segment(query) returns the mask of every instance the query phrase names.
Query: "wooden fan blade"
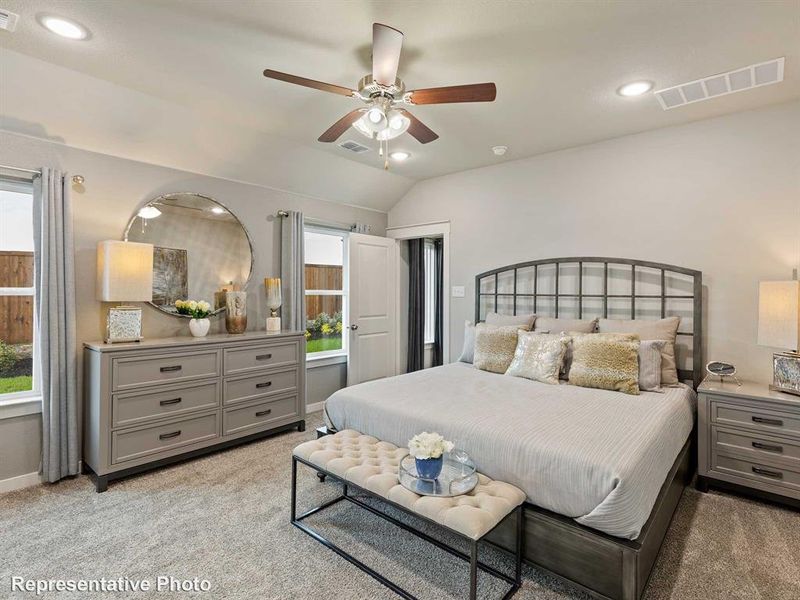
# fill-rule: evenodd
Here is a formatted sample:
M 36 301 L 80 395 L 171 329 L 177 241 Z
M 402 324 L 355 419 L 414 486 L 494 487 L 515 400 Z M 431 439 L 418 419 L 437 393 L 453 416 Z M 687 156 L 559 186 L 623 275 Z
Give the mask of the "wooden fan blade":
M 464 102 L 490 102 L 495 100 L 496 96 L 496 87 L 494 83 L 482 83 L 480 84 L 474 84 L 444 87 L 422 89 L 409 92 L 411 103 L 419 105 L 428 104 L 457 103 Z
M 336 141 L 363 113 L 365 109 L 356 109 L 347 114 L 336 122 L 318 138 L 318 141 L 328 143 Z
M 345 96 L 353 96 L 357 93 L 354 90 L 340 86 L 297 76 L 268 69 L 262 73 L 265 77 L 303 86 L 319 90 L 333 93 Z
M 394 84 L 396 80 L 403 40 L 403 33 L 391 27 L 378 23 L 373 23 L 373 44 L 372 49 L 373 71 L 373 80 L 381 85 L 390 86 Z
M 407 132 L 421 143 L 424 144 L 431 142 L 439 138 L 438 134 L 434 132 L 407 110 L 399 109 L 410 121 L 410 124 Z

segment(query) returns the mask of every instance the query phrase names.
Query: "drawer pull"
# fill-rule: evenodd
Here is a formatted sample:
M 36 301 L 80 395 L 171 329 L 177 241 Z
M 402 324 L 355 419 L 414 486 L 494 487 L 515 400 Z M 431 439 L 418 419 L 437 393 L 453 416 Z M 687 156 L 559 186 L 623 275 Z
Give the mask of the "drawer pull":
M 783 479 L 783 473 L 762 468 L 753 466 L 751 468 L 753 473 L 772 478 L 777 479 Z
M 272 354 L 271 353 L 267 353 L 269 354 L 258 355 L 255 357 L 257 361 L 266 360 L 268 360 L 272 358 Z
M 255 413 L 255 416 L 258 417 L 265 416 L 271 414 L 271 409 L 267 409 L 267 410 L 260 411 Z
M 177 404 L 181 402 L 183 398 L 179 397 L 178 397 L 176 398 L 165 400 L 161 400 L 160 402 L 160 406 L 164 406 Z
M 180 435 L 182 430 L 178 430 L 176 431 L 159 435 L 159 440 L 164 440 L 176 437 Z
M 779 445 L 768 444 L 754 441 L 752 444 L 753 448 L 770 452 L 781 453 L 783 452 L 783 447 Z
M 752 421 L 756 423 L 765 424 L 775 426 L 783 426 L 783 421 L 779 419 L 773 419 L 762 417 L 756 416 L 752 416 Z
M 160 367 L 160 372 L 172 372 L 179 371 L 183 368 L 182 367 L 181 365 L 175 365 L 171 366 Z
M 270 387 L 272 383 L 271 381 L 266 381 L 268 382 L 264 382 L 256 384 L 256 388 L 258 388 L 258 389 Z

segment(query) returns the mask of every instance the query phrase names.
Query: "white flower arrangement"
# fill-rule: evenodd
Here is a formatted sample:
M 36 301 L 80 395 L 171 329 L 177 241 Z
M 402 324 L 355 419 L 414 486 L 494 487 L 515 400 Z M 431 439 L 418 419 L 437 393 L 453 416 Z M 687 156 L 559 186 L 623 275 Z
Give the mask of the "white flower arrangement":
M 205 318 L 210 314 L 211 308 L 211 304 L 205 301 L 185 300 L 178 300 L 174 303 L 178 313 L 191 316 L 193 318 Z
M 422 459 L 439 458 L 443 453 L 452 451 L 454 447 L 453 443 L 444 439 L 440 434 L 433 432 L 423 432 L 414 436 L 408 443 L 409 452 L 415 459 Z

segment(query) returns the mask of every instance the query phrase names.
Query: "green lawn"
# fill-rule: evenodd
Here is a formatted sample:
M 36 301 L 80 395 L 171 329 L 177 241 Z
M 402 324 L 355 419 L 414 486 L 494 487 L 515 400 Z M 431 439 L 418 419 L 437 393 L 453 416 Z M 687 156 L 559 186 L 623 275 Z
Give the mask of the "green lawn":
M 23 391 L 28 391 L 32 389 L 32 376 L 28 375 L 21 376 L 5 378 L 0 378 L 0 394 L 11 393 Z
M 324 351 L 339 350 L 342 348 L 342 341 L 341 337 L 329 337 L 327 338 L 323 337 L 323 338 L 307 340 L 307 347 L 306 345 L 307 354 Z

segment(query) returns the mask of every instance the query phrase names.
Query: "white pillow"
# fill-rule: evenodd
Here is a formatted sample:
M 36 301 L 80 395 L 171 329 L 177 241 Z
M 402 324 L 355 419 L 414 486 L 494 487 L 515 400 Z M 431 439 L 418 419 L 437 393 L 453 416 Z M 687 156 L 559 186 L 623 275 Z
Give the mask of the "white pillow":
M 465 324 L 464 341 L 462 351 L 458 361 L 472 364 L 474 360 L 475 334 L 475 326 L 471 321 L 467 320 Z
M 663 340 L 644 340 L 640 342 L 639 351 L 639 386 L 642 391 L 661 391 L 662 353 L 667 342 Z
M 546 334 L 527 332 L 520 330 L 518 334 L 518 341 L 513 359 L 505 374 L 530 379 L 544 383 L 555 385 L 559 385 L 559 374 L 564 356 L 570 340 L 569 336 L 557 334 Z

